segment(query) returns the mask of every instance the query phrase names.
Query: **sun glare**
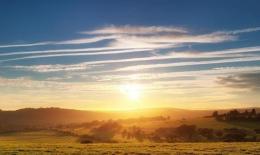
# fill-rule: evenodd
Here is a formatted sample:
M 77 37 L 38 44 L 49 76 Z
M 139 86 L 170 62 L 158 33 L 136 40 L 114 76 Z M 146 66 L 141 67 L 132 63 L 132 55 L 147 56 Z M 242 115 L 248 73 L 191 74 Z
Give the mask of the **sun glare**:
M 121 92 L 127 95 L 130 100 L 138 100 L 140 98 L 141 92 L 141 86 L 137 84 L 124 84 L 120 86 L 120 88 Z

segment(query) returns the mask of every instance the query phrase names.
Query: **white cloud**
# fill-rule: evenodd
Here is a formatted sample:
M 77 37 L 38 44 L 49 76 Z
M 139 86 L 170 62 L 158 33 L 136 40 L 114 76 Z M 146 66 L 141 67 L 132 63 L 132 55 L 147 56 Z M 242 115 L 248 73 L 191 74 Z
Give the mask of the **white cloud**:
M 127 53 L 144 52 L 150 51 L 153 49 L 126 49 L 124 50 L 119 50 L 107 51 L 93 52 L 85 53 L 87 52 L 83 53 L 70 53 L 54 54 L 50 54 L 40 55 L 30 56 L 15 58 L 8 59 L 4 60 L 0 60 L 0 62 L 5 62 L 19 60 L 29 59 L 40 58 L 58 57 L 71 56 L 86 56 L 93 55 L 91 56 L 96 55 L 105 55 L 118 54 Z
M 30 44 L 6 45 L 1 45 L 0 47 L 9 47 L 30 46 L 45 45 L 68 44 L 75 44 L 92 43 L 100 41 L 107 39 L 110 39 L 108 46 L 91 48 L 71 49 L 44 50 L 32 51 L 21 51 L 4 53 L 0 53 L 0 56 L 16 56 L 21 55 L 34 54 L 34 56 L 29 56 L 4 60 L 1 62 L 8 61 L 19 60 L 23 59 L 42 58 L 49 57 L 81 55 L 95 55 L 108 54 L 104 52 L 97 52 L 95 51 L 117 50 L 121 50 L 122 53 L 127 53 L 123 50 L 133 49 L 134 52 L 139 49 L 148 49 L 148 48 L 152 50 L 156 49 L 171 48 L 180 46 L 186 43 L 216 43 L 236 40 L 239 37 L 234 34 L 236 34 L 256 31 L 260 30 L 260 27 L 229 31 L 219 31 L 211 33 L 201 34 L 190 34 L 186 29 L 182 28 L 171 27 L 155 26 L 111 26 L 105 27 L 91 31 L 84 32 L 92 35 L 85 38 L 68 40 L 62 41 L 52 41 L 42 42 Z M 93 54 L 83 53 L 85 54 L 76 53 L 79 52 L 87 52 L 89 51 L 94 51 Z M 119 52 L 112 51 L 112 53 L 121 53 Z
M 87 31 L 81 32 L 79 33 L 88 34 L 103 34 L 101 35 L 108 34 L 123 34 L 134 35 L 147 34 L 164 33 L 185 33 L 189 32 L 184 28 L 178 27 L 173 27 L 167 26 L 169 27 L 163 26 L 133 26 L 129 25 L 121 26 L 109 25 L 111 26 L 107 26 L 91 31 Z
M 161 68 L 174 67 L 183 66 L 200 65 L 217 64 L 225 63 L 240 62 L 258 61 L 260 61 L 260 57 L 258 56 L 256 57 L 252 57 L 238 58 L 234 58 L 221 60 L 217 60 L 201 61 L 197 61 L 183 62 L 169 63 L 157 64 L 139 65 L 132 66 L 120 68 L 116 70 L 118 71 L 127 71 L 140 70 L 156 68 Z
M 35 46 L 52 45 L 67 45 L 80 44 L 84 44 L 93 43 L 108 39 L 114 39 L 117 37 L 115 36 L 95 36 L 93 37 L 93 36 L 91 37 L 76 39 L 60 41 L 48 41 L 40 42 L 30 43 L 18 44 L 14 44 L 0 45 L 0 48 L 4 48 L 21 47 L 28 47 Z
M 197 79 L 205 79 L 209 78 L 211 79 L 217 76 L 224 75 L 228 75 L 245 73 L 260 72 L 260 67 L 258 66 L 247 66 L 243 67 L 227 67 L 208 69 L 196 71 L 182 71 L 166 72 L 158 74 L 154 74 L 153 72 L 141 73 L 137 73 L 129 75 L 127 74 L 119 74 L 99 75 L 95 75 L 93 76 L 95 80 L 100 81 L 106 81 L 110 82 L 115 81 L 137 81 L 144 80 L 141 82 L 146 83 L 150 83 L 152 80 L 153 82 L 158 81 L 156 82 L 163 80 L 164 83 L 171 83 L 174 81 L 177 83 L 184 80 L 185 81 L 193 81 Z M 79 75 L 84 77 L 86 75 L 79 74 Z
M 48 93 L 56 91 L 59 92 L 71 92 L 75 93 L 88 92 L 95 92 L 106 91 L 108 92 L 116 88 L 115 87 L 115 86 L 111 84 L 107 83 L 89 82 L 63 82 L 50 80 L 36 80 L 26 77 L 12 78 L 8 78 L 0 77 L 0 86 L 1 90 L 8 88 L 9 89 L 10 88 L 15 90 L 22 89 L 23 92 L 28 91 L 36 92 L 35 91 L 35 90 L 48 92 Z
M 118 37 L 116 36 L 95 36 L 97 37 L 87 38 L 75 39 L 62 41 L 58 41 L 53 43 L 54 44 L 82 44 L 93 43 L 104 40 L 109 39 L 114 39 Z
M 91 66 L 80 64 L 63 65 L 59 64 L 55 64 L 53 65 L 40 65 L 24 66 L 11 66 L 11 68 L 23 70 L 29 71 L 40 72 L 44 73 L 45 72 L 50 72 L 67 71 L 73 71 L 84 70 L 89 69 L 93 67 L 93 65 Z
M 189 65 L 204 64 L 220 63 L 231 62 L 236 61 L 234 62 L 241 61 L 252 61 L 256 60 L 251 58 L 247 59 L 247 57 L 246 57 L 242 59 L 236 59 L 237 55 L 233 55 L 235 54 L 252 52 L 260 50 L 260 47 L 256 46 L 254 47 L 236 48 L 232 49 L 228 49 L 220 51 L 200 52 L 195 53 L 193 52 L 172 52 L 168 55 L 161 55 L 145 57 L 133 58 L 121 59 L 117 59 L 99 60 L 80 63 L 69 65 L 63 64 L 65 65 L 45 65 L 23 66 L 9 66 L 9 68 L 13 68 L 17 69 L 33 71 L 38 72 L 48 72 L 49 69 L 50 72 L 61 71 L 72 70 L 76 70 L 81 68 L 82 70 L 87 69 L 90 65 L 107 64 L 113 63 L 130 62 L 135 62 L 155 60 L 160 60 L 175 59 L 184 58 L 188 59 L 188 58 L 192 59 L 199 58 L 219 58 L 226 59 L 228 60 L 219 60 L 215 62 L 215 60 L 209 61 L 204 61 L 198 62 L 194 61 L 190 62 L 190 61 L 168 64 L 142 65 L 132 66 L 119 69 L 119 71 L 124 70 L 132 70 L 141 69 L 166 67 L 183 66 Z M 93 52 L 88 55 L 97 55 L 116 54 L 120 53 L 123 51 L 110 51 L 104 52 L 100 51 L 102 52 Z M 138 52 L 140 50 L 127 50 L 123 52 Z M 42 68 L 40 67 L 48 68 L 48 71 L 44 69 L 42 70 L 37 68 Z M 87 53 L 78 53 L 81 55 L 87 55 L 89 54 Z M 43 55 L 47 57 L 49 56 L 52 57 L 52 55 Z M 149 51 L 149 49 L 145 49 L 144 51 Z M 63 56 L 64 54 L 61 54 L 57 56 Z M 234 59 L 227 59 L 228 58 L 236 58 Z M 40 56 L 35 56 L 36 57 L 42 57 Z M 30 56 L 30 57 L 34 57 L 34 56 Z M 19 58 L 22 59 L 24 58 Z
M 12 44 L 4 45 L 0 45 L 0 48 L 4 48 L 15 47 L 26 47 L 35 46 L 44 45 L 48 45 L 51 43 L 49 42 L 36 42 L 38 43 L 34 43 L 20 44 Z
M 251 32 L 260 31 L 260 27 L 254 27 L 252 28 L 240 29 L 236 30 L 226 31 L 219 31 L 219 33 L 232 34 L 248 33 Z
M 228 41 L 232 41 L 237 39 L 237 34 L 258 31 L 260 30 L 260 27 L 242 29 L 238 30 L 224 31 L 219 31 L 211 33 L 192 35 L 194 34 L 190 34 L 188 30 L 182 27 L 162 26 L 134 26 L 128 25 L 122 26 L 118 26 L 110 25 L 112 26 L 107 26 L 90 31 L 81 32 L 82 34 L 86 34 L 91 35 L 84 38 L 67 40 L 61 41 L 49 41 L 30 43 L 20 44 L 16 44 L 0 45 L 0 48 L 21 47 L 25 47 L 45 45 L 57 45 L 62 44 L 66 45 L 70 44 L 82 44 L 93 43 L 108 39 L 116 40 L 119 43 L 126 43 L 127 47 L 132 46 L 132 48 L 139 47 L 144 48 L 140 45 L 144 44 L 146 48 L 149 45 L 157 47 L 162 47 L 164 42 L 165 44 L 169 43 L 172 45 L 183 43 L 215 43 Z M 161 43 L 161 45 L 159 46 L 153 43 Z M 126 42 L 128 38 L 132 39 Z M 115 42 L 111 45 L 116 44 Z

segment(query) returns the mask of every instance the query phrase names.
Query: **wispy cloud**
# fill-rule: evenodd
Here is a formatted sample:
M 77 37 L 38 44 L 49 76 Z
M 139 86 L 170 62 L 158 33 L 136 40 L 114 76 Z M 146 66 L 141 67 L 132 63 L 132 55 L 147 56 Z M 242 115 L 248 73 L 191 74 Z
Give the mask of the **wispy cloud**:
M 66 92 L 78 92 L 76 93 L 83 92 L 87 92 L 87 91 L 91 92 L 96 91 L 94 92 L 105 91 L 110 91 L 114 89 L 115 89 L 113 84 L 108 84 L 104 85 L 104 83 L 92 82 L 66 82 L 47 80 L 38 80 L 32 79 L 28 77 L 11 78 L 7 78 L 3 77 L 0 76 L 0 87 L 9 88 L 21 89 L 35 92 L 35 90 L 51 92 L 53 91 Z
M 209 44 L 234 41 L 239 40 L 239 34 L 260 31 L 259 27 L 236 30 L 224 31 L 218 31 L 203 33 L 194 33 L 190 30 L 180 27 L 150 26 L 116 26 L 112 25 L 95 29 L 91 31 L 81 32 L 85 37 L 67 40 L 41 42 L 29 44 L 2 45 L 0 48 L 23 47 L 49 45 L 64 45 L 91 44 L 101 41 L 106 40 L 106 44 L 101 44 L 104 46 L 91 46 L 91 48 L 72 48 L 44 50 L 1 52 L 0 55 L 1 59 L 0 62 L 9 62 L 7 66 L 1 66 L 1 69 L 7 67 L 13 71 L 18 70 L 37 72 L 45 75 L 56 74 L 55 72 L 66 72 L 65 74 L 73 74 L 80 78 L 84 79 L 83 74 L 88 75 L 84 80 L 89 80 L 86 84 L 80 81 L 74 83 L 66 82 L 62 82 L 63 73 L 57 77 L 47 77 L 46 81 L 40 81 L 24 78 L 8 79 L 0 78 L 0 86 L 5 87 L 24 87 L 32 90 L 37 89 L 55 89 L 61 91 L 67 90 L 70 91 L 110 91 L 114 89 L 114 86 L 123 81 L 143 81 L 151 91 L 159 91 L 166 89 L 172 92 L 171 90 L 179 90 L 178 94 L 185 93 L 182 89 L 189 91 L 193 89 L 200 90 L 211 87 L 216 87 L 214 79 L 221 76 L 219 80 L 223 83 L 217 87 L 227 86 L 238 79 L 246 83 L 250 83 L 247 77 L 241 76 L 228 76 L 226 75 L 241 73 L 252 73 L 260 70 L 259 66 L 252 67 L 252 66 L 243 67 L 239 65 L 235 68 L 217 68 L 201 69 L 197 71 L 192 69 L 189 71 L 177 71 L 173 72 L 160 70 L 161 74 L 156 74 L 149 69 L 199 65 L 222 64 L 227 63 L 260 61 L 260 57 L 258 53 L 260 50 L 260 46 L 247 47 L 209 51 L 177 50 L 176 47 L 186 46 L 192 44 Z M 99 56 L 84 62 L 80 62 L 73 64 L 47 64 L 25 65 L 22 63 L 18 65 L 14 65 L 11 61 L 32 59 L 36 59 L 58 57 L 73 57 L 76 56 Z M 168 54 L 164 54 L 152 55 L 152 52 L 166 50 Z M 200 86 L 203 81 L 211 82 L 209 86 Z M 132 57 L 120 57 L 119 55 L 129 54 L 132 53 Z M 134 74 L 136 70 L 146 70 L 141 74 Z M 129 71 L 133 71 L 133 75 L 126 75 Z M 102 65 L 100 70 L 94 67 Z M 139 54 L 133 58 L 133 54 Z M 111 63 L 116 66 L 110 67 Z M 71 79 L 75 78 L 71 75 Z M 112 56 L 117 55 L 117 58 Z M 255 54 L 254 56 L 248 54 Z M 89 84 L 91 82 L 96 84 Z
M 220 31 L 216 33 L 232 34 L 248 33 L 251 32 L 260 31 L 260 27 L 255 27 L 251 28 L 248 28 L 235 30 L 227 31 Z
M 236 58 L 220 60 L 201 61 L 183 62 L 169 63 L 157 64 L 139 65 L 132 66 L 128 67 L 124 67 L 117 70 L 118 71 L 124 71 L 141 70 L 146 69 L 159 68 L 176 67 L 183 66 L 200 65 L 217 64 L 225 63 L 242 62 L 255 61 L 259 61 L 260 59 L 259 55 L 258 57 L 252 57 L 240 58 Z
M 133 26 L 129 25 L 121 26 L 110 25 L 110 26 L 101 27 L 101 28 L 91 31 L 84 31 L 79 33 L 86 34 L 93 34 L 97 35 L 103 34 L 101 35 L 108 34 L 123 34 L 134 35 L 147 34 L 164 33 L 187 33 L 188 31 L 184 28 L 178 27 L 154 26 Z
M 210 33 L 200 34 L 193 34 L 185 28 L 168 27 L 152 26 L 148 27 L 140 26 L 117 26 L 111 25 L 113 26 L 108 26 L 104 27 L 91 31 L 81 32 L 86 34 L 103 35 L 118 35 L 113 42 L 109 45 L 119 47 L 134 47 L 136 48 L 141 47 L 143 48 L 152 47 L 156 48 L 174 46 L 185 43 L 215 43 L 238 40 L 237 34 L 258 31 L 260 30 L 260 27 L 241 29 L 237 30 L 225 31 L 218 31 Z
M 121 26 L 109 25 L 111 26 L 107 26 L 95 29 L 91 31 L 84 31 L 80 33 L 89 35 L 86 37 L 73 39 L 69 40 L 57 41 L 47 41 L 31 43 L 18 44 L 14 44 L 0 45 L 0 48 L 23 47 L 37 46 L 46 45 L 63 45 L 84 44 L 93 43 L 108 39 L 113 40 L 110 46 L 116 45 L 123 44 L 127 47 L 132 46 L 132 48 L 140 47 L 143 48 L 148 46 L 157 48 L 164 47 L 163 44 L 170 46 L 183 43 L 215 43 L 228 41 L 232 41 L 237 39 L 237 34 L 258 31 L 260 30 L 260 27 L 241 29 L 237 30 L 225 31 L 219 31 L 210 33 L 202 34 L 197 34 L 195 35 L 185 28 L 181 27 L 163 26 L 133 26 L 129 25 Z
M 224 63 L 235 62 L 242 61 L 240 62 L 249 61 L 254 61 L 258 60 L 258 57 L 254 57 L 252 60 L 252 57 L 236 58 L 242 56 L 236 54 L 252 52 L 260 50 L 259 46 L 255 47 L 250 47 L 240 48 L 228 49 L 219 51 L 201 52 L 181 52 L 175 53 L 177 52 L 172 52 L 168 55 L 161 55 L 145 57 L 132 58 L 116 59 L 100 60 L 85 62 L 80 63 L 71 65 L 69 64 L 60 65 L 64 69 L 54 69 L 59 65 L 54 63 L 52 70 L 51 67 L 53 65 L 47 65 L 51 72 L 57 71 L 76 70 L 74 66 L 79 66 L 83 69 L 87 69 L 89 65 L 107 64 L 114 63 L 137 62 L 156 60 L 179 59 L 183 58 L 187 59 L 191 59 L 192 61 L 185 60 L 185 62 L 167 63 L 162 64 L 142 65 L 131 66 L 118 69 L 118 71 L 137 70 L 147 69 L 152 68 L 173 67 L 177 66 L 200 65 L 212 64 L 217 63 Z M 94 52 L 88 53 L 77 53 L 80 55 L 100 55 L 117 54 L 127 52 L 131 53 L 132 52 L 141 52 L 138 50 L 133 50 L 119 51 Z M 38 72 L 42 72 L 44 70 L 39 70 L 38 67 L 43 65 L 35 65 L 33 66 L 9 66 L 9 68 L 13 68 L 18 69 Z M 42 55 L 38 56 L 33 56 L 18 58 L 14 60 L 44 57 L 52 57 L 53 55 Z M 198 61 L 194 61 L 197 57 L 197 59 L 207 58 L 211 58 L 222 59 L 220 60 L 216 60 L 206 61 L 202 60 Z M 64 56 L 68 55 L 68 56 L 77 54 L 65 54 L 56 54 L 56 56 Z M 151 49 L 143 49 L 144 52 Z M 45 72 L 49 71 L 46 68 L 44 71 Z
M 76 39 L 60 41 L 47 41 L 31 43 L 18 44 L 14 44 L 0 45 L 0 48 L 5 48 L 22 47 L 30 47 L 35 46 L 52 45 L 67 45 L 84 44 L 93 43 L 98 42 L 104 40 L 110 39 L 114 39 L 117 37 L 115 36 L 94 36 L 90 37 L 87 37 Z
M 251 46 L 253 47 L 249 47 L 237 48 L 229 49 L 214 51 L 208 51 L 204 52 L 206 51 L 202 52 L 202 51 L 193 52 L 191 53 L 197 54 L 201 54 L 210 56 L 210 55 L 214 56 L 212 55 L 226 55 L 226 56 L 230 54 L 239 54 L 243 53 L 256 52 L 260 51 L 260 46 Z
M 45 50 L 29 51 L 24 51 L 12 52 L 4 53 L 0 53 L 0 56 L 12 56 L 34 54 L 34 55 L 39 54 L 44 54 L 61 53 L 69 53 L 86 52 L 92 52 L 97 51 L 95 52 L 102 51 L 114 50 L 113 51 L 119 50 L 123 50 L 119 48 L 105 47 L 94 47 L 92 48 L 82 48 L 72 49 L 74 48 L 70 49 L 71 48 L 65 49 L 49 50 Z
M 154 27 L 134 27 L 126 26 L 124 27 L 116 26 L 106 27 L 92 31 L 86 32 L 86 33 L 90 34 L 115 35 L 119 35 L 115 40 L 111 41 L 110 46 L 115 47 L 124 47 L 145 48 L 150 47 L 155 48 L 159 48 L 174 47 L 186 43 L 216 43 L 228 41 L 232 41 L 237 40 L 238 37 L 232 34 L 228 33 L 223 33 L 217 32 L 202 34 L 192 34 L 188 32 L 190 31 L 184 30 L 178 31 L 174 28 L 158 27 L 157 29 Z M 167 32 L 169 33 L 162 33 Z
M 260 91 L 260 72 L 256 72 L 258 73 L 247 73 L 245 74 L 241 73 L 225 76 L 220 76 L 217 81 L 218 83 L 227 87 L 243 89 L 249 89 L 255 91 Z
M 44 73 L 45 72 L 50 72 L 67 71 L 76 71 L 89 69 L 95 66 L 93 65 L 76 64 L 66 65 L 57 64 L 53 65 L 41 65 L 25 66 L 12 66 L 7 68 L 19 69 L 20 70 L 31 71 Z
M 40 58 L 44 58 L 57 57 L 74 56 L 85 56 L 102 55 L 109 55 L 118 54 L 127 53 L 142 52 L 151 51 L 151 49 L 126 49 L 124 50 L 118 50 L 108 51 L 92 52 L 77 53 L 73 52 L 75 53 L 70 53 L 54 54 L 50 54 L 40 55 L 30 56 L 15 58 L 3 60 L 0 60 L 0 62 L 5 62 L 17 60 L 31 59 Z
M 0 45 L 0 48 L 4 48 L 17 47 L 26 47 L 35 46 L 44 45 L 48 45 L 51 43 L 49 42 L 38 42 L 36 43 L 32 43 L 18 44 L 12 44 L 4 45 Z
M 238 67 L 234 68 L 225 68 L 213 69 L 201 71 L 182 71 L 169 73 L 155 74 L 151 73 L 143 74 L 136 74 L 134 77 L 118 75 L 104 76 L 97 77 L 96 82 L 63 82 L 59 81 L 58 76 L 55 80 L 53 77 L 46 80 L 34 80 L 26 77 L 14 78 L 13 79 L 0 77 L 0 87 L 4 87 L 19 88 L 29 90 L 33 90 L 38 89 L 48 91 L 73 92 L 81 92 L 92 91 L 90 92 L 110 91 L 118 89 L 118 82 L 114 83 L 110 80 L 125 81 L 129 81 L 129 78 L 135 78 L 135 81 L 144 80 L 143 84 L 145 85 L 145 91 L 177 90 L 179 91 L 184 90 L 190 91 L 195 88 L 206 89 L 206 88 L 215 87 L 215 85 L 210 85 L 201 87 L 201 82 L 207 80 L 213 84 L 216 81 L 210 81 L 213 79 L 208 76 L 216 76 L 237 74 L 241 74 L 241 77 L 233 77 L 236 79 L 244 79 L 238 82 L 243 84 L 244 80 L 246 81 L 255 81 L 246 87 L 251 87 L 258 82 L 257 80 L 258 76 L 251 76 L 251 71 L 255 72 L 260 71 L 260 67 Z M 233 83 L 238 80 L 230 80 L 230 78 L 218 78 L 223 82 L 220 84 L 226 85 L 227 81 Z M 182 79 L 186 77 L 195 77 L 187 81 Z M 166 80 L 160 81 L 165 78 L 172 78 Z
M 4 62 L 20 60 L 41 58 L 45 58 L 67 56 L 77 56 L 100 55 L 104 55 L 117 54 L 137 52 L 150 51 L 157 49 L 173 48 L 182 45 L 186 43 L 215 43 L 235 40 L 239 37 L 235 34 L 259 31 L 260 29 L 259 27 L 243 29 L 239 30 L 227 31 L 219 31 L 210 33 L 202 34 L 198 34 L 194 35 L 184 28 L 176 27 L 154 26 L 132 26 L 128 25 L 124 26 L 116 26 L 112 25 L 90 31 L 84 32 L 80 32 L 90 35 L 86 38 L 76 39 L 61 41 L 49 41 L 29 44 L 5 45 L 0 46 L 0 47 L 10 47 L 48 45 L 61 44 L 76 44 L 91 43 L 96 42 L 107 39 L 110 39 L 108 46 L 91 48 L 71 49 L 44 50 L 32 51 L 24 51 L 8 52 L 0 53 L 0 56 L 11 56 L 30 55 L 28 56 L 9 58 L 0 60 L 0 62 Z M 206 57 L 206 54 L 210 55 L 225 54 L 232 54 L 234 53 L 255 51 L 260 49 L 259 47 L 253 47 L 251 48 L 244 48 L 227 51 L 216 51 L 205 53 L 203 57 Z M 163 57 L 155 58 L 148 58 L 149 60 L 156 59 L 163 59 Z M 175 57 L 178 57 L 179 54 L 175 53 Z M 181 55 L 185 55 L 183 52 Z M 165 57 L 166 60 L 169 57 Z
M 240 73 L 247 74 L 253 72 L 260 72 L 260 66 L 247 66 L 245 67 L 225 67 L 219 68 L 207 69 L 195 71 L 178 71 L 170 72 L 172 71 L 165 72 L 158 74 L 154 74 L 154 72 L 139 73 L 135 73 L 130 75 L 126 74 L 121 75 L 123 74 L 97 75 L 92 75 L 94 76 L 96 80 L 101 81 L 135 81 L 146 80 L 142 82 L 150 82 L 156 80 L 160 80 L 164 79 L 164 81 L 168 81 L 172 82 L 172 78 L 176 78 L 173 80 L 177 82 L 180 81 L 183 77 L 186 81 L 187 77 L 189 80 L 193 80 L 199 78 L 204 78 L 204 79 L 210 76 L 214 77 L 217 76 L 223 76 L 229 74 L 236 74 Z M 84 77 L 86 73 L 81 73 L 77 75 L 79 75 Z M 168 79 L 170 80 L 165 80 Z

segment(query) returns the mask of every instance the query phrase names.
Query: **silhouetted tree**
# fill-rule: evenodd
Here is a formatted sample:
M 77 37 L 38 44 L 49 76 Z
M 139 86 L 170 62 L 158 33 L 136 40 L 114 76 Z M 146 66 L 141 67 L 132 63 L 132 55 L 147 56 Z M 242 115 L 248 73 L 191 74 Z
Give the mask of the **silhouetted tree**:
M 122 128 L 120 124 L 116 122 L 112 121 L 110 121 L 103 123 L 103 124 L 96 128 L 93 128 L 91 131 L 92 135 L 94 136 L 96 140 L 104 142 L 110 142 L 115 135 L 116 133 L 120 133 L 121 128 Z
M 234 128 L 230 128 L 228 129 L 224 129 L 225 135 L 224 133 L 223 140 L 229 142 L 245 141 L 245 138 L 247 135 L 245 130 Z
M 257 110 L 253 109 L 252 108 L 251 115 L 255 116 L 256 115 L 256 111 Z
M 215 130 L 208 128 L 199 128 L 198 131 L 199 134 L 207 138 L 208 139 L 213 139 L 214 137 L 214 133 L 213 135 L 214 131 Z
M 196 126 L 194 125 L 184 125 L 186 124 L 182 125 L 176 128 L 176 134 L 182 138 L 184 138 L 186 140 L 192 140 L 193 135 L 195 135 L 196 131 Z
M 214 111 L 212 114 L 212 117 L 217 118 L 218 116 L 218 111 Z
M 224 114 L 220 115 L 215 112 L 211 115 L 214 117 L 215 115 L 216 120 L 223 121 L 255 121 L 260 120 L 260 114 L 257 114 L 255 109 L 252 109 L 251 112 L 248 112 L 248 110 L 245 110 L 245 112 L 241 113 L 237 110 L 232 110 Z
M 217 130 L 216 129 L 215 134 L 218 139 L 221 139 L 224 134 L 222 130 Z

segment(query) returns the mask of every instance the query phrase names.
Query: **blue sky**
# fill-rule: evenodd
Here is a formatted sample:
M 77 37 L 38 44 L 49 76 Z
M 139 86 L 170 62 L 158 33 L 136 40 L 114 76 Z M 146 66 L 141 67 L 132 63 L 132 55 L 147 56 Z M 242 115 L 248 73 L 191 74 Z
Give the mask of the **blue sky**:
M 0 38 L 0 98 L 3 103 L 0 108 L 7 109 L 14 109 L 28 107 L 42 107 L 55 106 L 68 108 L 89 109 L 122 109 L 142 107 L 171 107 L 200 109 L 222 107 L 226 108 L 235 106 L 239 107 L 258 106 L 259 97 L 260 59 L 260 12 L 258 7 L 260 2 L 256 0 L 246 1 L 197 1 L 151 0 L 107 1 L 103 0 L 89 1 L 14 1 L 2 0 L 0 4 L 0 17 L 1 21 Z M 138 92 L 138 101 L 129 99 L 132 90 Z M 131 85 L 131 90 L 127 90 L 128 96 L 120 88 Z
M 127 24 L 136 25 L 155 25 L 164 26 L 172 25 L 191 28 L 197 31 L 202 32 L 215 30 L 247 28 L 256 26 L 260 24 L 259 17 L 260 13 L 258 8 L 259 4 L 258 0 L 244 1 L 231 0 L 227 1 L 194 1 L 150 0 L 135 0 L 127 1 L 113 0 L 109 2 L 99 0 L 95 1 L 78 1 L 66 0 L 61 3 L 57 1 L 37 1 L 31 0 L 25 1 L 11 0 L 13 1 L 3 0 L 0 7 L 1 12 L 0 17 L 2 19 L 1 26 L 1 43 L 7 43 L 19 41 L 31 41 L 54 40 L 70 39 L 73 37 L 81 37 L 75 32 L 88 30 L 105 25 L 113 24 L 116 25 L 123 25 Z

